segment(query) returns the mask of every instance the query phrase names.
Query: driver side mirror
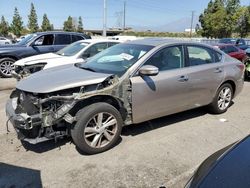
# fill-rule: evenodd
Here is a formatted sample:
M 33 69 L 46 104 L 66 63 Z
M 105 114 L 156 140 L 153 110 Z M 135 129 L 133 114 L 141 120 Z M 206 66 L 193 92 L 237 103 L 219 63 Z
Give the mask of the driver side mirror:
M 154 76 L 158 75 L 159 71 L 160 70 L 156 67 L 151 65 L 146 65 L 142 66 L 139 70 L 139 75 L 144 76 Z

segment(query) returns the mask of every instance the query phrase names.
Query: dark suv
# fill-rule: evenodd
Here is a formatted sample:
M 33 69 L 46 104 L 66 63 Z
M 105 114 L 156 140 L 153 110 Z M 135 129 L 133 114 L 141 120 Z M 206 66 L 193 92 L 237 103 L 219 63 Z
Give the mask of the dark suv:
M 81 33 L 69 32 L 60 32 L 55 31 L 51 32 L 42 32 L 31 34 L 29 35 L 18 43 L 14 45 L 12 45 L 4 46 L 0 47 L 0 76 L 5 77 L 11 77 L 11 72 L 14 68 L 13 64 L 15 61 L 20 59 L 26 57 L 39 54 L 51 52 L 55 52 L 61 49 L 67 45 L 79 40 L 88 39 L 92 38 L 87 35 Z

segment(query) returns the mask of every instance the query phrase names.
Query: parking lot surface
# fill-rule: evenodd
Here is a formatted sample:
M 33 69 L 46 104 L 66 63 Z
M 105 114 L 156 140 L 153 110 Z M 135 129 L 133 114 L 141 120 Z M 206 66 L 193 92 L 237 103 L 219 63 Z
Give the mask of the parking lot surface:
M 11 90 L 0 90 L 0 187 L 9 187 L 13 186 L 22 187 L 99 187 L 158 187 L 163 185 L 167 187 L 183 187 L 199 164 L 214 152 L 240 139 L 249 134 L 250 130 L 249 116 L 250 96 L 250 82 L 246 82 L 242 93 L 235 99 L 233 104 L 225 114 L 217 115 L 212 115 L 206 112 L 204 108 L 197 109 L 165 117 L 137 125 L 128 126 L 123 129 L 121 138 L 119 144 L 109 151 L 95 155 L 86 155 L 79 153 L 69 139 L 60 140 L 56 144 L 52 141 L 37 145 L 26 145 L 23 147 L 12 128 L 10 133 L 6 135 L 6 127 L 5 104 Z

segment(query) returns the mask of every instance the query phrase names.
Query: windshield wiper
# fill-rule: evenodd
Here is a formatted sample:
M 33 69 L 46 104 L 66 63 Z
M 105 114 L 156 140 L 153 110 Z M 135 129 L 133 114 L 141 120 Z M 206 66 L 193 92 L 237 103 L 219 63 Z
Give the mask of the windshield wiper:
M 79 68 L 93 72 L 97 72 L 93 69 L 88 67 L 80 66 Z

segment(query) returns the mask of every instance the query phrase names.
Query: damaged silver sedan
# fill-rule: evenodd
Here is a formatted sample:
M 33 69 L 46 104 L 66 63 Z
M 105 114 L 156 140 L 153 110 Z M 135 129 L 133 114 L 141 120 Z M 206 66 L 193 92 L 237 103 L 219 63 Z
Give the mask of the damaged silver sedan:
M 123 126 L 142 122 L 167 115 L 207 105 L 213 113 L 224 113 L 230 105 L 231 101 L 243 88 L 244 65 L 220 51 L 209 46 L 195 43 L 172 41 L 161 39 L 143 39 L 116 45 L 104 51 L 90 59 L 84 64 L 67 65 L 41 71 L 19 82 L 6 105 L 6 113 L 18 134 L 18 138 L 33 144 L 48 140 L 66 136 L 71 136 L 77 148 L 86 153 L 93 154 L 105 151 L 114 146 L 120 135 Z

